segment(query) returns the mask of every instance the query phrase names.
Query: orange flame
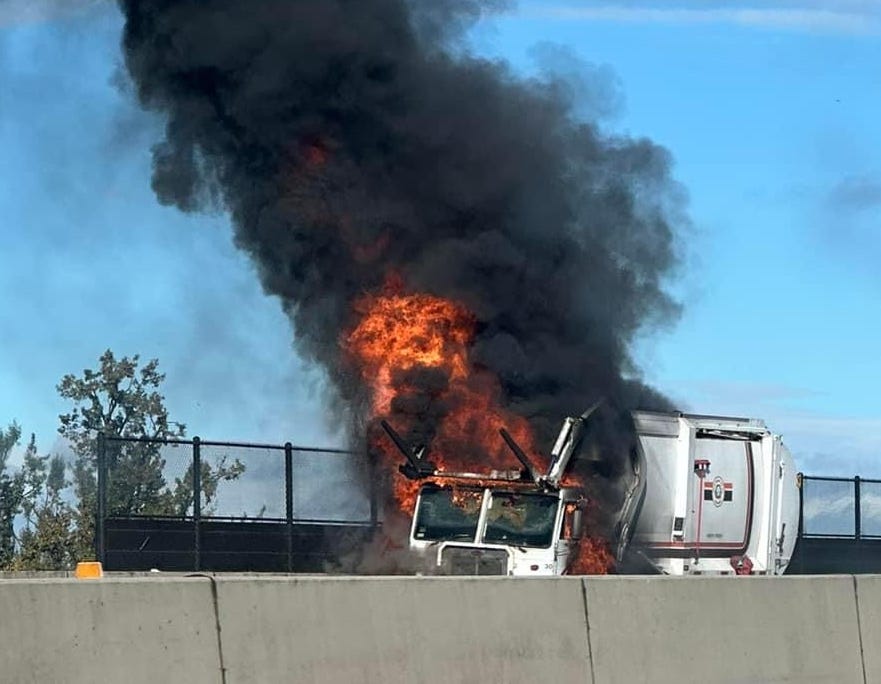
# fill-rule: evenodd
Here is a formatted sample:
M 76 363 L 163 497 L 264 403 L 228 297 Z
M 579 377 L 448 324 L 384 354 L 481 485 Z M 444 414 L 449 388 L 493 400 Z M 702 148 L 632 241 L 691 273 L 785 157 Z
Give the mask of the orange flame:
M 589 528 L 577 543 L 574 554 L 569 563 L 566 574 L 575 575 L 586 575 L 607 574 L 615 568 L 615 559 L 608 542 L 605 538 L 592 534 Z M 576 508 L 576 504 L 572 503 L 566 505 L 564 537 L 572 539 L 573 531 L 570 524 L 572 519 L 571 515 Z M 583 487 L 581 479 L 569 475 L 565 487 Z M 585 516 L 590 521 L 592 510 L 589 501 Z
M 487 371 L 473 368 L 469 356 L 469 348 L 475 334 L 476 320 L 469 310 L 457 302 L 427 294 L 405 292 L 401 278 L 394 275 L 388 278 L 382 292 L 364 296 L 354 304 L 359 320 L 343 339 L 343 345 L 369 389 L 373 418 L 389 418 L 394 427 L 405 434 L 421 423 L 434 423 L 429 456 L 441 470 L 464 470 L 482 472 L 492 468 L 510 469 L 518 466 L 499 434 L 499 428 L 505 427 L 527 452 L 534 453 L 534 441 L 528 421 L 501 406 L 501 388 L 497 378 Z M 394 478 L 395 498 L 403 511 L 410 513 L 419 486 L 396 474 Z M 383 436 L 372 440 L 374 447 L 392 463 L 398 464 L 400 456 Z
M 362 314 L 361 323 L 346 337 L 345 346 L 358 359 L 362 377 L 372 388 L 372 408 L 375 415 L 389 415 L 393 398 L 407 388 L 391 376 L 416 368 L 447 370 L 450 380 L 460 380 L 467 375 L 467 344 L 473 336 L 474 319 L 465 309 L 450 301 L 427 295 L 385 295 L 368 296 L 356 303 L 356 311 Z M 386 292 L 399 286 L 391 281 L 386 288 Z
M 615 567 L 615 559 L 609 547 L 608 541 L 600 537 L 592 536 L 584 536 L 579 542 L 576 556 L 571 562 L 567 571 L 571 575 L 586 575 L 607 574 Z

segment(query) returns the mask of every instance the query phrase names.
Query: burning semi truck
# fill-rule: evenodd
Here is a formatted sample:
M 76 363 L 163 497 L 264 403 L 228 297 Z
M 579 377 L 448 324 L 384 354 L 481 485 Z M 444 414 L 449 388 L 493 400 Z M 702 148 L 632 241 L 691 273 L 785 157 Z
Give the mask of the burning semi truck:
M 622 484 L 621 504 L 614 513 L 613 533 L 609 543 L 609 565 L 674 575 L 705 574 L 783 574 L 792 555 L 798 531 L 799 503 L 797 476 L 792 457 L 779 436 L 755 419 L 637 411 L 632 413 L 635 443 Z M 577 418 L 567 418 L 552 449 L 547 470 L 541 473 L 509 433 L 500 429 L 500 436 L 520 463 L 521 469 L 481 473 L 440 471 L 425 455 L 425 448 L 412 449 L 386 421 L 381 424 L 407 460 L 400 470 L 406 477 L 421 483 L 413 512 L 409 543 L 411 550 L 426 559 L 434 571 L 441 574 L 535 576 L 572 574 L 586 571 L 579 563 L 586 546 L 595 543 L 586 533 L 585 522 L 592 504 L 589 488 L 566 474 L 579 452 L 585 433 L 589 431 L 592 408 Z

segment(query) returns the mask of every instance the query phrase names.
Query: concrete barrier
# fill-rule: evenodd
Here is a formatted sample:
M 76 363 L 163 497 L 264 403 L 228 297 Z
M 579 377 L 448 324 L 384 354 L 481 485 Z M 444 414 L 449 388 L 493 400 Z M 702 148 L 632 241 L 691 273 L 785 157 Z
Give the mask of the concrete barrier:
M 256 581 L 218 579 L 218 600 L 224 659 L 229 684 L 276 681 L 393 683 L 432 682 L 556 682 L 584 682 L 589 668 L 587 639 L 581 587 L 578 579 L 518 580 L 491 578 L 309 578 Z
M 0 681 L 18 684 L 57 682 L 91 684 L 98 682 L 123 682 L 127 684 L 166 682 L 220 682 L 219 654 L 215 616 L 210 579 L 162 579 L 146 580 L 5 580 L 0 583 Z
M 689 683 L 832 682 L 839 684 L 864 684 L 860 647 L 860 635 L 852 576 L 833 577 L 677 578 L 585 578 L 589 631 L 595 683 L 600 684 L 647 682 L 685 684 Z
M 881 682 L 881 576 L 859 576 L 854 578 L 858 603 L 861 639 L 865 671 L 865 683 Z
M 0 580 L 0 682 L 225 682 L 229 684 L 275 681 L 322 682 L 592 682 L 714 683 L 805 682 L 861 683 L 881 681 L 881 576 L 754 578 L 562 578 L 552 579 L 456 578 L 222 577 L 206 578 L 156 577 L 91 580 Z

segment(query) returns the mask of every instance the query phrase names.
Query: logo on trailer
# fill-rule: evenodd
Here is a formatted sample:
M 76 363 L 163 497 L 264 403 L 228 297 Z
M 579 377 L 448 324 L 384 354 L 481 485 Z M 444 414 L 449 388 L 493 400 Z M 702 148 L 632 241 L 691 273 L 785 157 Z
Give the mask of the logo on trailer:
M 716 507 L 721 506 L 723 502 L 730 502 L 733 498 L 733 483 L 729 482 L 724 482 L 722 478 L 718 476 L 713 481 L 704 483 L 704 500 L 713 502 Z

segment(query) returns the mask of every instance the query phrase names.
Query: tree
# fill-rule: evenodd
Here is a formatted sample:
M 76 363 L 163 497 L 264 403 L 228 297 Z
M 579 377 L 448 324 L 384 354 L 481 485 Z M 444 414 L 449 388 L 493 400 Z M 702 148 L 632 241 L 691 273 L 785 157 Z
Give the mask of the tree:
M 20 509 L 23 520 L 21 529 L 18 535 L 18 549 L 12 567 L 18 570 L 52 570 L 69 568 L 75 563 L 74 550 L 74 511 L 68 502 L 63 499 L 63 492 L 69 485 L 65 477 L 66 465 L 62 456 L 40 456 L 37 451 L 35 437 L 33 433 L 25 453 L 20 475 L 22 490 Z
M 161 447 L 164 440 L 185 437 L 185 425 L 170 420 L 159 389 L 166 376 L 158 371 L 158 360 L 154 359 L 139 368 L 139 356 L 116 358 L 110 349 L 100 356 L 98 370 L 85 369 L 81 377 L 68 374 L 63 377 L 57 388 L 61 396 L 74 402 L 72 411 L 60 416 L 59 433 L 68 440 L 76 456 L 73 468 L 73 484 L 79 503 L 75 516 L 77 535 L 76 554 L 79 559 L 91 555 L 94 542 L 94 524 L 97 501 L 97 463 L 98 435 L 101 431 L 109 438 L 124 438 L 126 440 L 108 439 L 104 446 L 107 477 L 105 509 L 107 516 L 147 515 L 182 515 L 188 510 L 192 497 L 190 478 L 176 480 L 173 487 L 169 487 L 164 473 L 165 465 Z M 202 463 L 203 497 L 215 493 L 218 481 L 237 479 L 245 469 L 237 459 L 231 466 L 222 460 L 214 465 Z
M 74 408 L 68 413 L 60 415 L 59 433 L 68 440 L 76 457 L 73 466 L 73 482 L 78 505 L 75 515 L 77 535 L 74 551 L 79 558 L 91 557 L 94 541 L 94 523 L 97 506 L 97 466 L 98 434 L 102 432 L 111 437 L 145 438 L 160 440 L 185 436 L 185 425 L 169 422 L 163 396 L 157 391 L 164 379 L 154 359 L 138 370 L 139 355 L 117 359 L 109 348 L 100 358 L 98 370 L 85 369 L 81 377 L 66 374 L 56 388 L 61 396 L 74 402 Z M 107 515 L 160 513 L 163 483 L 163 464 L 158 443 L 109 441 L 106 450 L 108 480 L 106 506 Z
M 213 467 L 205 461 L 200 461 L 201 491 L 201 509 L 202 515 L 211 515 L 214 511 L 214 505 L 218 485 L 220 481 L 237 479 L 245 470 L 245 466 L 237 458 L 230 465 L 225 455 L 218 459 Z M 167 501 L 168 515 L 184 516 L 192 513 L 193 505 L 193 463 L 191 462 L 182 478 L 175 478 L 174 486 Z
M 9 566 L 15 555 L 16 546 L 14 524 L 21 502 L 23 490 L 23 483 L 20 475 L 7 472 L 8 460 L 13 448 L 18 444 L 21 434 L 21 428 L 14 421 L 4 430 L 0 429 L 0 569 Z

